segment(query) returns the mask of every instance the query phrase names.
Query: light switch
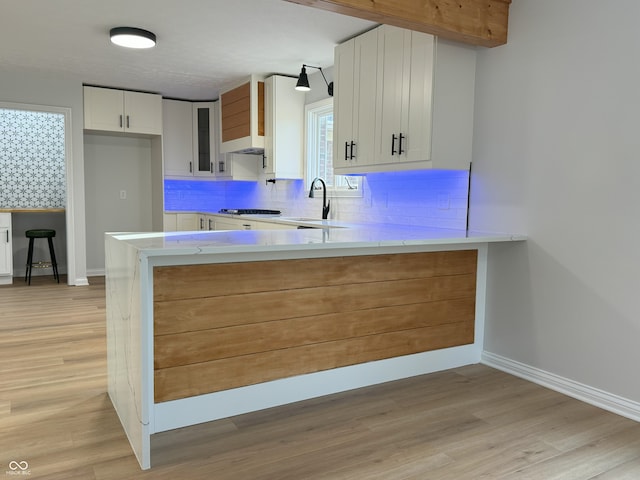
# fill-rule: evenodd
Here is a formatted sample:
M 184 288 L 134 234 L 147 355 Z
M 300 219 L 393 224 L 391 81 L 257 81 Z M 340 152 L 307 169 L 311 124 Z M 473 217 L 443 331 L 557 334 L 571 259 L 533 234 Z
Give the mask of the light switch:
M 120 199 L 124 199 L 123 200 L 127 198 L 127 194 L 126 190 L 120 190 Z

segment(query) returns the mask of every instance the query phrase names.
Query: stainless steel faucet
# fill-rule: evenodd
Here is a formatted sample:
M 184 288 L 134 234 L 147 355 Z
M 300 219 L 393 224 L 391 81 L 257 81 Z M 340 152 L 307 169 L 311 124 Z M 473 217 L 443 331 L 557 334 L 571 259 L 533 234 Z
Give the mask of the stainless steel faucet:
M 327 201 L 326 194 L 326 185 L 323 179 L 316 177 L 312 182 L 310 187 L 309 198 L 315 198 L 315 184 L 317 180 L 322 184 L 323 194 L 322 219 L 327 219 L 330 208 L 330 201 Z

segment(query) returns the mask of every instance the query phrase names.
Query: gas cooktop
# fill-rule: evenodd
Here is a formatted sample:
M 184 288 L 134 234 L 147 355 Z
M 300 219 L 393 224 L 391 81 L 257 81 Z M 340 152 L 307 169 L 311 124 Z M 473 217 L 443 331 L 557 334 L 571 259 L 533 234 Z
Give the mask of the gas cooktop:
M 241 215 L 281 215 L 281 210 L 258 209 L 221 209 L 218 213 Z

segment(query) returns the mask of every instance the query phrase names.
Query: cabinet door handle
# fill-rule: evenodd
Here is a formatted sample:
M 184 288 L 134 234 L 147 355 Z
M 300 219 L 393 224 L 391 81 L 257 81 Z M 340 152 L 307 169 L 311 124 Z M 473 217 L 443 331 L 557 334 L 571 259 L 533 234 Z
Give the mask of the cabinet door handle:
M 189 164 L 189 170 L 191 174 L 193 172 L 192 165 L 192 161 L 190 161 Z
M 128 114 L 126 117 L 126 128 L 129 129 L 130 127 L 130 118 Z
M 266 156 L 263 152 L 262 159 L 262 168 L 265 169 L 267 167 Z
M 6 233 L 6 242 L 9 243 L 9 231 L 7 228 Z
M 218 168 L 218 172 L 223 173 L 225 172 L 225 162 L 220 160 Z
M 123 126 L 123 115 L 119 115 L 119 125 L 121 129 Z
M 251 224 L 242 224 L 242 226 L 243 226 L 245 230 L 251 230 Z
M 210 173 L 213 173 L 213 162 L 210 162 Z
M 345 142 L 345 154 L 344 159 L 345 161 L 349 160 L 348 150 L 349 146 L 349 143 L 347 142 Z
M 212 225 L 212 220 L 210 219 L 208 219 L 208 230 L 213 230 Z
M 203 230 L 204 225 L 203 221 L 204 223 L 204 219 L 202 218 L 200 218 L 200 230 Z
M 401 155 L 403 154 L 402 145 L 402 141 L 405 137 L 406 138 L 401 132 L 399 135 L 399 149 L 398 154 Z
M 395 134 L 392 134 L 392 139 L 391 154 L 392 156 L 396 154 L 395 147 L 395 142 L 397 138 Z
M 354 153 L 353 155 L 353 151 L 355 144 L 355 142 L 351 141 L 350 144 L 350 157 L 348 158 L 352 159 L 355 158 Z

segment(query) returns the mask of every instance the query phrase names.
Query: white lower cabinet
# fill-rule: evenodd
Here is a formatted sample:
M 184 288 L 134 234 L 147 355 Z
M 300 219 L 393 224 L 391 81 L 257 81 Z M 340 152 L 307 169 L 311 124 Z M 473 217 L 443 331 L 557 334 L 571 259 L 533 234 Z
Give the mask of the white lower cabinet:
M 164 220 L 163 229 L 165 232 L 176 231 L 195 231 L 200 230 L 199 223 L 200 216 L 196 213 L 164 213 Z
M 216 229 L 215 227 L 216 217 L 217 216 L 211 215 L 201 214 L 199 218 L 199 223 L 201 232 L 202 231 L 212 231 Z
M 296 229 L 296 225 L 286 225 L 273 222 L 249 220 L 246 218 L 215 216 L 215 230 L 271 230 Z
M 192 231 L 199 230 L 199 225 L 198 223 L 199 219 L 199 215 L 194 213 L 184 213 L 180 214 L 177 214 L 177 231 Z
M 275 222 L 251 220 L 244 217 L 198 213 L 164 213 L 164 231 L 203 231 L 226 230 L 272 230 L 297 229 L 296 225 L 283 224 Z
M 5 277 L 6 276 L 10 283 L 13 272 L 12 249 L 11 215 L 10 213 L 0 213 L 0 277 Z M 3 283 L 1 278 L 0 279 L 0 284 Z
M 215 220 L 215 230 L 251 230 L 251 222 L 247 221 L 237 218 L 227 218 L 217 217 Z

